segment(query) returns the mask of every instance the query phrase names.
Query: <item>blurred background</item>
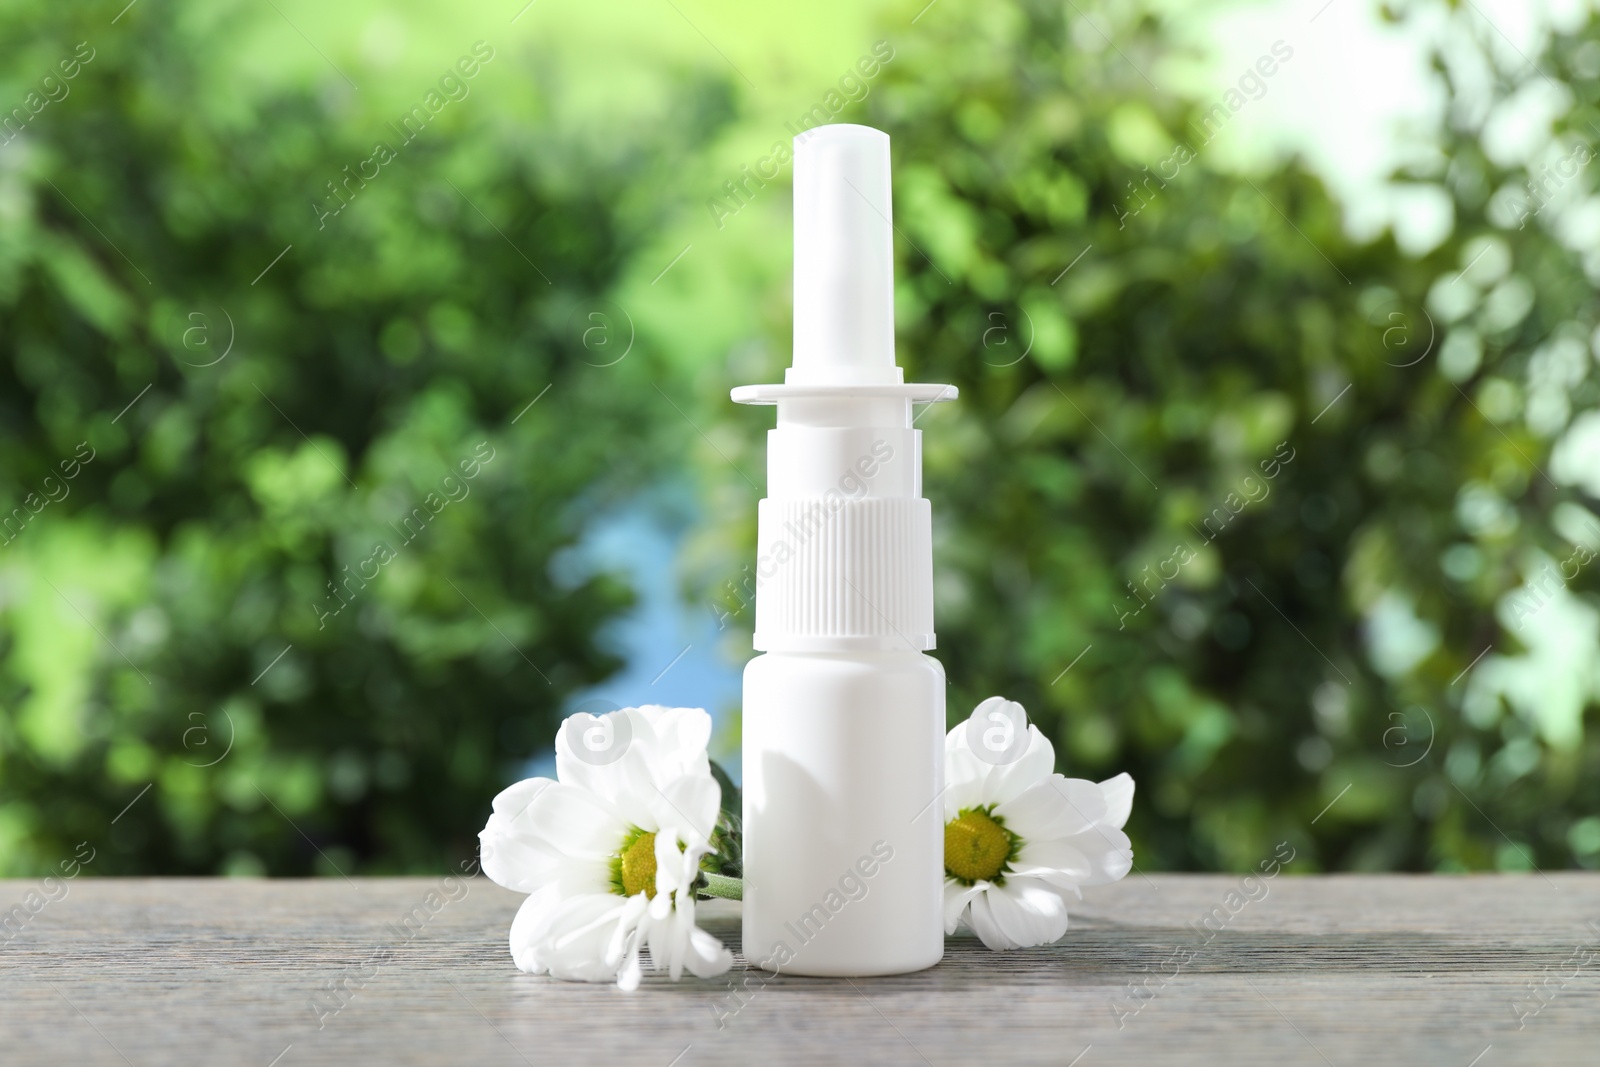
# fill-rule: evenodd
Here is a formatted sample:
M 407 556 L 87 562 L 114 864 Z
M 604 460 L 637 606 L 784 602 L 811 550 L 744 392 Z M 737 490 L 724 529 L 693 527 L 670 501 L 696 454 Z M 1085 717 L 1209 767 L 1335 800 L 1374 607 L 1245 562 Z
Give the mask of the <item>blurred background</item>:
M 818 121 L 866 122 L 890 132 L 894 152 L 899 354 L 909 380 L 956 383 L 962 398 L 919 419 L 935 520 L 939 656 L 949 672 L 951 724 L 996 692 L 1023 702 L 1072 777 L 1133 773 L 1140 791 L 1129 828 L 1142 870 L 1249 870 L 1288 839 L 1300 871 L 1600 868 L 1600 333 L 1600 204 L 1592 163 L 1600 136 L 1600 26 L 1587 3 L 1327 0 L 1218 4 L 925 0 L 756 7 L 727 0 L 372 2 L 125 0 L 68 5 L 31 0 L 0 13 L 0 877 L 48 873 L 90 843 L 89 874 L 351 874 L 443 871 L 470 857 L 495 792 L 543 769 L 562 715 L 644 702 L 706 706 L 718 721 L 712 754 L 738 773 L 740 667 L 751 656 L 754 522 L 771 411 L 731 405 L 731 385 L 780 380 L 789 353 L 790 137 Z

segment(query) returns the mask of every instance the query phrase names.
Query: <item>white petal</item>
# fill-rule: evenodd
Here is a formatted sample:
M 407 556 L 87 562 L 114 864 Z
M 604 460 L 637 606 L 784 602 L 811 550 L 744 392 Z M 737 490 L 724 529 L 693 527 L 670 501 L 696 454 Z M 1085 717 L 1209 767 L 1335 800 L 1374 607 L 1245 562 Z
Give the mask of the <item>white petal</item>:
M 665 964 L 670 977 L 675 981 L 681 977 L 688 952 L 692 933 L 695 929 L 694 916 L 694 905 L 692 900 L 685 898 L 677 901 L 674 911 L 668 955 Z
M 678 919 L 669 896 L 665 907 L 653 906 L 641 927 L 642 945 L 648 950 L 652 971 L 669 970 L 674 953 L 674 941 L 677 934 Z M 662 900 L 660 893 L 652 901 L 653 905 Z
M 698 977 L 708 977 L 725 972 L 731 967 L 732 955 L 715 937 L 695 926 L 695 903 L 686 893 L 665 898 L 659 891 L 651 905 L 666 899 L 668 906 L 665 910 L 653 906 L 641 923 L 640 931 L 650 955 L 652 969 L 658 971 L 666 970 L 673 980 L 679 980 L 685 967 Z
M 1054 755 L 1052 743 L 1032 723 L 1028 727 L 1028 744 L 1023 754 L 1010 764 L 989 764 L 971 751 L 965 722 L 949 732 L 946 743 L 946 776 L 945 809 L 947 821 L 967 808 L 1007 803 L 1050 776 L 1054 766 Z
M 703 709 L 650 707 L 626 708 L 600 716 L 602 732 L 623 750 L 603 764 L 579 758 L 577 751 L 585 745 L 578 733 L 580 728 L 594 729 L 590 719 L 573 716 L 564 722 L 555 742 L 559 780 L 587 788 L 609 799 L 620 795 L 641 776 L 660 785 L 687 774 L 710 772 L 705 751 L 711 730 L 711 719 Z
M 699 708 L 673 708 L 651 705 L 634 709 L 636 729 L 647 730 L 653 739 L 651 753 L 655 769 L 664 777 L 688 773 L 698 768 L 699 761 L 706 753 L 712 729 L 712 722 L 708 712 Z
M 557 977 L 579 977 L 583 980 L 598 981 L 614 976 L 620 947 L 625 949 L 644 909 L 646 902 L 642 894 L 629 898 L 607 893 L 570 898 L 557 905 L 544 944 L 551 973 Z M 600 977 L 586 977 L 591 971 Z
M 618 817 L 637 826 L 638 822 L 629 802 L 636 800 L 636 790 L 630 787 L 641 780 L 639 768 L 643 763 L 642 749 L 653 744 L 653 736 L 635 737 L 634 718 L 627 713 L 636 709 L 624 709 L 594 717 L 601 721 L 597 727 L 589 716 L 572 715 L 563 721 L 555 740 L 557 774 L 561 783 L 588 791 L 616 809 Z M 602 735 L 604 741 L 591 744 L 590 734 Z M 585 758 L 578 753 L 594 753 Z M 610 760 L 601 764 L 597 759 Z
M 485 874 L 498 884 L 515 891 L 530 893 L 552 883 L 560 883 L 564 895 L 608 890 L 609 860 L 626 829 L 606 807 L 585 791 L 546 779 L 533 779 L 506 790 L 495 800 L 495 808 L 480 836 L 481 863 Z
M 626 931 L 623 937 L 615 943 L 612 955 L 615 957 L 617 966 L 616 974 L 618 988 L 625 992 L 633 992 L 640 983 L 642 972 L 640 957 L 640 949 L 644 934 L 640 927 L 636 926 Z M 632 899 L 641 902 L 645 899 L 642 893 Z M 641 922 L 645 921 L 640 914 Z
M 648 707 L 622 709 L 599 717 L 622 750 L 606 763 L 595 763 L 578 756 L 584 743 L 579 731 L 597 729 L 591 719 L 568 718 L 556 737 L 557 772 L 562 783 L 585 789 L 601 799 L 623 823 L 654 832 L 668 826 L 682 829 L 687 837 L 708 837 L 716 820 L 720 796 L 705 749 L 711 728 L 710 718 L 703 709 Z
M 536 777 L 517 782 L 501 791 L 492 802 L 492 810 L 494 814 L 509 819 L 513 819 L 524 811 L 534 797 L 556 783 L 548 778 Z
M 607 947 L 636 923 L 638 908 L 628 899 L 611 894 L 588 894 L 560 899 L 552 888 L 528 897 L 514 920 L 510 939 L 513 958 L 519 968 L 535 973 L 547 972 L 560 979 L 596 982 L 610 981 L 617 976 L 618 966 L 614 958 L 608 959 Z
M 604 948 L 602 957 L 608 965 L 614 968 L 620 967 L 630 952 L 636 953 L 640 936 L 639 932 L 648 910 L 648 899 L 642 891 L 628 898 L 614 924 L 609 940 Z M 613 896 L 612 900 L 623 899 Z
M 1135 787 L 1134 781 L 1128 773 L 1122 773 L 1099 784 L 1103 794 L 1107 810 L 1104 824 L 1121 829 L 1125 825 L 1131 811 Z
M 677 778 L 658 791 L 651 807 L 658 826 L 668 830 L 675 830 L 686 844 L 704 845 L 709 839 L 719 814 L 721 798 L 720 786 L 707 769 L 705 773 L 687 775 Z
M 619 989 L 624 992 L 634 992 L 640 984 L 642 971 L 637 948 L 635 948 L 626 958 L 621 968 L 617 974 L 617 984 Z
M 946 821 L 954 819 L 962 810 L 983 805 L 983 787 L 990 765 L 978 759 L 969 748 L 966 737 L 967 723 L 960 723 L 947 734 L 945 764 L 945 785 L 942 798 Z
M 991 896 L 996 893 L 997 887 L 986 884 L 985 891 L 973 897 L 969 903 L 968 921 L 973 930 L 988 948 L 995 950 L 1003 950 L 1017 947 L 1007 936 L 993 916 L 991 905 Z
M 544 974 L 548 969 L 539 952 L 539 947 L 548 931 L 555 906 L 561 899 L 558 891 L 552 886 L 533 893 L 524 900 L 513 920 L 509 935 L 509 948 L 515 965 L 523 971 L 534 974 Z
M 610 777 L 606 788 L 620 797 L 635 792 L 651 805 L 659 802 L 659 793 L 683 777 L 710 777 L 705 745 L 710 731 L 710 718 L 702 709 L 674 709 L 649 706 L 644 708 L 627 708 L 617 714 L 627 716 L 632 740 L 622 759 L 599 769 L 599 775 Z
M 992 759 L 985 759 L 973 749 L 973 729 L 978 730 L 978 741 L 981 746 L 990 740 L 998 748 L 1008 748 L 1014 739 L 1009 730 L 1010 723 L 1026 723 L 1026 713 L 1020 704 L 995 696 L 983 700 L 965 721 L 959 724 L 947 734 L 946 745 L 947 756 L 957 749 L 971 759 L 963 761 L 950 776 L 950 783 L 958 786 L 973 782 L 981 782 L 994 764 Z M 1007 732 L 996 734 L 996 730 L 1001 723 L 1007 725 Z
M 1126 876 L 1132 865 L 1131 842 L 1115 822 L 1125 821 L 1132 793 L 1132 780 L 1125 775 L 1102 784 L 1052 775 L 1049 780 L 995 811 L 1006 820 L 1006 826 L 1024 839 L 1011 869 L 1016 873 L 1040 878 L 1057 888 L 1076 892 L 1079 887 L 1107 884 Z M 1107 784 L 1111 794 L 1108 804 Z
M 1105 819 L 1106 807 L 1103 792 L 1098 784 L 1085 780 L 1066 778 L 1058 774 L 1049 774 L 1043 780 L 1012 799 L 996 806 L 995 813 L 1003 819 L 1007 828 L 1025 839 L 1066 836 L 1084 831 Z
M 1097 827 L 1091 831 L 1077 836 L 1072 841 L 1089 859 L 1093 869 L 1091 875 L 1080 884 L 1087 887 L 1108 884 L 1120 880 L 1131 870 L 1133 861 L 1131 843 L 1124 832 L 1119 829 L 1108 827 Z
M 733 959 L 730 951 L 710 933 L 697 927 L 691 927 L 688 947 L 687 966 L 694 975 L 701 978 L 709 978 L 726 972 L 730 969 Z
M 971 900 L 982 893 L 989 883 L 980 882 L 968 887 L 953 879 L 947 878 L 944 883 L 944 918 L 946 935 L 954 934 Z
M 1081 836 L 1068 839 L 1025 839 L 1010 867 L 1011 873 L 1025 877 L 1038 877 L 1058 886 L 1075 887 L 1085 883 L 1096 874 L 1097 869 L 1091 857 L 1083 852 L 1078 846 L 1083 840 Z
M 1068 924 L 1068 915 L 1065 903 L 1057 892 L 1031 878 L 1008 877 L 1006 884 L 991 890 L 986 896 L 995 922 L 1004 934 L 1009 947 L 1031 947 L 1055 942 L 1065 934 Z
M 992 766 L 985 782 L 985 803 L 1005 804 L 1035 785 L 1048 779 L 1054 768 L 1055 757 L 1052 744 L 1034 724 L 1028 726 L 1029 742 L 1023 754 L 1013 762 Z

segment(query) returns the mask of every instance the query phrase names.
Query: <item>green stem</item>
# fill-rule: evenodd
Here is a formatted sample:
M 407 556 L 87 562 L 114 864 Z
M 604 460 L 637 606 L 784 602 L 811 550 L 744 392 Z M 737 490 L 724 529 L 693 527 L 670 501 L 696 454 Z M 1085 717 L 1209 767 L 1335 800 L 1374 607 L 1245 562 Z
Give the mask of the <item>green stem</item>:
M 701 872 L 706 884 L 698 889 L 702 895 L 731 900 L 743 900 L 743 884 L 742 879 L 709 872 Z

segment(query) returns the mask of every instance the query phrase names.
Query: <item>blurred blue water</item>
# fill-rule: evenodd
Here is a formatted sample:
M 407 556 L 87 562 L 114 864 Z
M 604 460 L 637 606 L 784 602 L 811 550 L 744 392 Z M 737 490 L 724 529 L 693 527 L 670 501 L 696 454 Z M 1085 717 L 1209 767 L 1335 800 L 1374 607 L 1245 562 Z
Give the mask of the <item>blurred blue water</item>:
M 728 718 L 740 707 L 742 662 L 731 659 L 713 611 L 703 604 L 685 604 L 680 591 L 676 564 L 689 520 L 659 502 L 661 498 L 645 496 L 599 519 L 586 532 L 579 545 L 551 562 L 554 580 L 575 582 L 592 573 L 609 572 L 625 577 L 639 597 L 633 609 L 603 632 L 604 645 L 624 658 L 627 665 L 607 682 L 574 694 L 563 713 L 581 710 L 596 714 L 618 707 L 652 704 L 705 708 L 716 723 L 710 753 L 737 782 L 742 778 L 737 745 L 719 746 Z M 555 777 L 554 752 L 549 748 L 527 764 L 526 774 Z

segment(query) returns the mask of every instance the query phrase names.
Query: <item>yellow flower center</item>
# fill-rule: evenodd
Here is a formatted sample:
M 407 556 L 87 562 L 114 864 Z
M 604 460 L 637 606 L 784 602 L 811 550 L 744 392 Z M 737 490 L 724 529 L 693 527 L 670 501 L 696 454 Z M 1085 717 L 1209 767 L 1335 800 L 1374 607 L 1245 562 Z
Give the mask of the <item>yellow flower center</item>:
M 655 854 L 655 832 L 642 832 L 620 852 L 618 872 L 622 895 L 631 897 L 642 891 L 652 900 L 656 892 L 656 882 L 657 864 Z
M 944 840 L 945 868 L 952 877 L 969 884 L 981 881 L 997 881 L 1011 856 L 1017 839 L 1000 822 L 983 809 L 968 809 L 946 824 Z

